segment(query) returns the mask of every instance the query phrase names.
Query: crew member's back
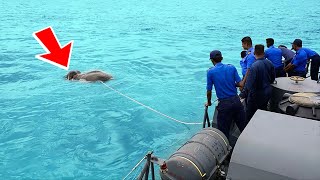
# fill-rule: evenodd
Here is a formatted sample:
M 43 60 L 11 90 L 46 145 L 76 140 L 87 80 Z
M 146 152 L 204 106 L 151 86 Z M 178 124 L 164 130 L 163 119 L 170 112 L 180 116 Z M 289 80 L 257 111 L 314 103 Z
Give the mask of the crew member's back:
M 276 73 L 276 77 L 285 77 L 286 75 L 285 71 L 283 69 L 282 57 L 282 53 L 281 49 L 274 47 L 274 39 L 270 38 L 267 38 L 266 40 L 266 44 L 268 48 L 269 49 L 265 50 L 265 58 L 266 58 L 271 61 L 275 68 Z
M 217 109 L 218 113 L 217 118 L 217 123 L 218 129 L 222 131 L 229 139 L 229 133 L 232 122 L 236 123 L 240 131 L 242 132 L 246 125 L 244 109 L 243 105 L 241 104 L 239 96 L 237 95 L 237 91 L 236 86 L 240 86 L 241 77 L 240 78 L 236 69 L 233 65 L 226 65 L 221 62 L 223 58 L 221 52 L 217 50 L 215 50 L 210 53 L 210 59 L 214 66 L 208 70 L 207 75 L 207 101 L 206 106 L 211 106 L 212 88 L 214 86 L 219 103 L 218 104 Z
M 248 78 L 245 87 L 248 92 L 247 98 L 246 117 L 248 122 L 252 117 L 256 111 L 257 109 L 261 109 L 266 110 L 267 108 L 268 101 L 270 100 L 272 91 L 271 83 L 275 80 L 275 69 L 273 65 L 270 61 L 265 59 L 264 54 L 264 46 L 262 45 L 256 45 L 255 48 L 255 56 L 257 60 L 252 64 Z

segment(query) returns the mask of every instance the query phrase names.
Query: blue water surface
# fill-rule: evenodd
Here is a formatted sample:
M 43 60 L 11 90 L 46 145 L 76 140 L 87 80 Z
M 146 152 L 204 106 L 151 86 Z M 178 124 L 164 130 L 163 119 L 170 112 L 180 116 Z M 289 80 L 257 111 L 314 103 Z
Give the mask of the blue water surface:
M 48 26 L 52 26 L 62 46 L 74 39 L 70 69 L 85 71 L 99 69 L 112 74 L 115 79 L 106 84 L 127 95 L 174 118 L 188 122 L 202 122 L 206 94 L 206 70 L 213 65 L 208 61 L 210 50 L 217 49 L 222 51 L 224 62 L 234 64 L 240 73 L 241 38 L 248 35 L 252 37 L 254 44 L 265 43 L 265 38 L 274 37 L 276 45 L 283 44 L 288 46 L 296 38 L 301 38 L 305 46 L 320 52 L 320 1 L 311 0 L 297 1 L 210 0 L 191 1 L 173 0 L 79 0 L 75 1 L 59 0 L 44 1 L 34 0 L 1 0 L 0 5 L 0 131 L 0 179 L 122 179 L 148 151 L 153 150 L 158 157 L 167 158 L 189 138 L 200 129 L 202 125 L 184 125 L 157 114 L 129 100 L 99 83 L 67 82 L 63 78 L 67 71 L 39 60 L 34 56 L 45 52 L 33 37 L 32 33 Z M 130 175 L 128 179 L 134 179 L 141 167 Z M 214 110 L 210 107 L 210 117 Z

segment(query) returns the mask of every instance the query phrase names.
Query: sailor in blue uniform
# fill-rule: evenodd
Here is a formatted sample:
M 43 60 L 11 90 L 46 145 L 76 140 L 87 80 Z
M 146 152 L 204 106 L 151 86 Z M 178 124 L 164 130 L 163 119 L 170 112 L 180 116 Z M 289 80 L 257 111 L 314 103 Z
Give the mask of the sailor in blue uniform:
M 217 108 L 218 113 L 217 120 L 218 129 L 222 131 L 228 138 L 231 124 L 233 119 L 241 132 L 244 129 L 246 125 L 244 108 L 240 101 L 240 99 L 237 93 L 237 89 L 236 87 L 240 85 L 241 78 L 240 78 L 236 69 L 233 65 L 225 64 L 221 63 L 223 58 L 221 52 L 217 50 L 215 50 L 210 53 L 210 59 L 215 66 L 211 68 L 207 71 L 207 102 L 204 106 L 211 106 L 212 88 L 214 84 L 215 91 L 219 102 Z
M 311 59 L 311 63 L 310 74 L 312 80 L 316 80 L 316 82 L 319 78 L 318 74 L 319 70 L 320 62 L 320 57 L 318 53 L 308 48 L 302 48 L 304 47 L 300 48 L 305 51 L 307 55 L 307 58 L 308 60 Z
M 247 51 L 241 51 L 240 55 L 241 57 L 240 64 L 242 71 L 242 76 L 244 77 L 246 73 L 246 68 L 244 64 L 245 58 L 247 55 Z
M 251 65 L 255 62 L 254 49 L 252 46 L 252 41 L 250 37 L 249 36 L 245 36 L 247 37 L 242 38 L 242 46 L 244 50 L 247 50 L 247 54 L 245 58 L 244 57 L 243 66 L 243 70 L 245 73 L 245 74 L 241 83 L 239 84 L 243 87 L 246 81 L 248 74 L 249 74 Z
M 283 69 L 282 57 L 282 53 L 281 49 L 274 47 L 274 39 L 272 38 L 267 38 L 266 40 L 266 44 L 268 48 L 269 49 L 265 50 L 265 58 L 266 58 L 272 62 L 275 68 L 276 73 L 276 77 L 285 77 L 286 75 L 285 71 Z
M 292 50 L 293 48 L 296 52 L 296 54 L 293 59 L 292 62 L 287 65 L 284 69 L 288 74 L 290 76 L 295 76 L 306 77 L 306 67 L 307 61 L 308 59 L 307 54 L 302 48 L 302 41 L 299 39 L 295 39 L 293 43 L 292 44 Z
M 288 65 L 292 60 L 295 55 L 295 53 L 291 50 L 287 48 L 287 47 L 283 45 L 279 45 L 278 48 L 282 51 L 282 55 L 284 58 L 284 67 Z
M 260 44 L 255 46 L 255 53 L 256 61 L 252 65 L 246 83 L 245 88 L 248 93 L 246 100 L 246 120 L 248 123 L 258 108 L 259 109 L 267 110 L 267 104 L 271 97 L 272 90 L 271 83 L 273 83 L 275 79 L 275 69 L 271 61 L 265 59 L 264 46 Z

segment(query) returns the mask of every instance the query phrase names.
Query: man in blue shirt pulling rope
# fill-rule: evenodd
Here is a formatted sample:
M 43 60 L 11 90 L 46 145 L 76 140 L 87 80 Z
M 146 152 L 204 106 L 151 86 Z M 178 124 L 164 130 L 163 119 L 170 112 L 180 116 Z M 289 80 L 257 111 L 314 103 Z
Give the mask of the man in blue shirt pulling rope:
M 229 134 L 231 123 L 234 121 L 238 127 L 241 132 L 242 132 L 246 125 L 244 108 L 237 93 L 237 89 L 240 85 L 241 78 L 240 78 L 236 69 L 233 65 L 225 64 L 221 63 L 223 58 L 221 52 L 217 50 L 215 50 L 210 53 L 210 59 L 214 66 L 207 71 L 207 102 L 204 106 L 211 106 L 212 89 L 213 85 L 219 102 L 217 108 L 218 113 L 217 120 L 217 125 L 219 130 L 221 130 L 229 139 Z
M 286 75 L 285 71 L 283 70 L 282 55 L 282 50 L 278 48 L 274 47 L 274 39 L 272 38 L 267 38 L 266 40 L 266 44 L 268 48 L 268 49 L 265 50 L 265 58 L 266 58 L 271 61 L 275 68 L 276 73 L 276 77 L 285 77 Z
M 299 39 L 295 39 L 293 43 L 292 44 L 292 50 L 293 48 L 296 52 L 296 54 L 292 60 L 284 69 L 288 74 L 290 76 L 295 76 L 306 77 L 306 66 L 308 58 L 307 54 L 302 48 L 302 41 Z

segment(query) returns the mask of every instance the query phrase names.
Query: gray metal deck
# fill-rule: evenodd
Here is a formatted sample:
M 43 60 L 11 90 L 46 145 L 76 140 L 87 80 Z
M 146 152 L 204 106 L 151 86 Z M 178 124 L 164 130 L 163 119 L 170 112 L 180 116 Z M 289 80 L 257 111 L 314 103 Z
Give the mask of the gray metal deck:
M 308 119 L 270 112 L 266 111 L 258 110 L 240 136 L 235 146 L 230 163 L 228 174 L 228 178 L 232 180 L 241 180 L 258 179 L 260 180 L 279 179 L 320 180 L 320 121 L 316 121 Z

